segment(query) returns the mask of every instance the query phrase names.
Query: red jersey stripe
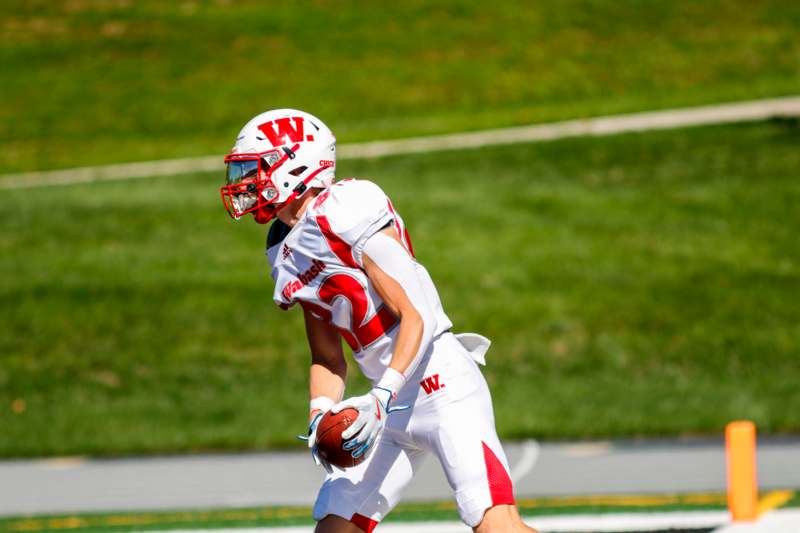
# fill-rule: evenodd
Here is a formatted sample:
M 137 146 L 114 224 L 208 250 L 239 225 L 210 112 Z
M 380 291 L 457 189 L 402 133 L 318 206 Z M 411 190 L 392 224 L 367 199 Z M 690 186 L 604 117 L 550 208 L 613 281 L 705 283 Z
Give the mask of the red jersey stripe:
M 351 246 L 348 244 L 332 230 L 329 221 L 325 215 L 317 215 L 316 220 L 319 227 L 329 246 L 336 256 L 346 265 L 352 268 L 360 269 L 353 257 Z

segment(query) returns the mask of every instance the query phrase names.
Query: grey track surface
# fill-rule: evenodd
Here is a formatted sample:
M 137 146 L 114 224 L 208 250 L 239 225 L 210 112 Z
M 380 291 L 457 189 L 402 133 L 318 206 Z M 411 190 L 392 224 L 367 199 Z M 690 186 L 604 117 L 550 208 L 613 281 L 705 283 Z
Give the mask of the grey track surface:
M 294 452 L 204 455 L 103 460 L 86 460 L 77 458 L 13 461 L 0 461 L 0 515 L 82 512 L 235 507 L 285 504 L 292 505 L 311 505 L 323 472 L 313 465 L 305 450 Z M 645 441 L 554 443 L 517 442 L 504 444 L 515 482 L 515 494 L 520 498 L 553 495 L 614 494 L 719 491 L 725 490 L 725 460 L 723 440 L 695 440 L 691 441 Z M 761 488 L 800 488 L 800 437 L 758 439 L 758 474 Z M 406 491 L 405 502 L 451 498 L 450 490 L 435 459 L 431 456 Z

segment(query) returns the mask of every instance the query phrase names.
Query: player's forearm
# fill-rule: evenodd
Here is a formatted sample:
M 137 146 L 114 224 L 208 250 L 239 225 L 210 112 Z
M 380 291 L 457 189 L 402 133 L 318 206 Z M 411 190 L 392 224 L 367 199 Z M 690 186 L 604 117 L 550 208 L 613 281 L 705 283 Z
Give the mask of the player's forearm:
M 394 350 L 388 368 L 375 386 L 388 390 L 393 394 L 397 393 L 404 385 L 407 379 L 413 374 L 420 363 L 432 340 L 436 325 L 435 315 L 425 306 L 420 309 L 410 306 L 401 313 L 399 329 L 395 342 Z
M 337 365 L 332 367 L 321 363 L 312 363 L 309 374 L 309 392 L 310 402 L 309 417 L 312 418 L 320 410 L 326 410 L 325 408 L 341 400 L 344 392 L 346 375 L 346 365 L 343 360 L 341 365 Z M 323 399 L 329 399 L 329 402 Z
M 432 339 L 435 322 L 432 316 L 428 317 L 422 317 L 426 310 L 421 313 L 413 306 L 401 312 L 398 334 L 396 338 L 395 347 L 389 367 L 407 376 L 413 373 L 421 357 Z
M 310 414 L 312 418 L 320 410 L 325 411 L 342 398 L 347 369 L 346 363 L 342 349 L 340 334 L 331 326 L 323 322 L 314 316 L 310 309 L 303 307 L 304 318 L 311 356 L 311 365 L 309 373 Z

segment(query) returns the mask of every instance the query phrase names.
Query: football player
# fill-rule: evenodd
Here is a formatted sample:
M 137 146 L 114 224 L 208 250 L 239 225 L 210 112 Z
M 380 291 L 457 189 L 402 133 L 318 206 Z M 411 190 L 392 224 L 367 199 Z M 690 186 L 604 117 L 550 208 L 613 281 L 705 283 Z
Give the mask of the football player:
M 477 334 L 454 334 L 427 269 L 416 260 L 410 237 L 402 218 L 383 191 L 371 181 L 350 179 L 335 182 L 336 149 L 334 135 L 320 119 L 299 110 L 281 109 L 261 113 L 244 126 L 227 158 L 227 180 L 221 191 L 224 206 L 235 220 L 250 213 L 258 224 L 270 223 L 266 251 L 275 283 L 274 302 L 285 310 L 298 303 L 303 310 L 311 358 L 308 444 L 314 461 L 328 471 L 313 509 L 317 532 L 371 532 L 396 504 L 426 454 L 436 455 L 454 492 L 461 520 L 478 532 L 536 531 L 522 523 L 515 505 L 507 460 L 495 431 L 491 395 L 477 364 L 482 364 L 490 341 Z M 326 411 L 338 412 L 348 406 L 359 410 L 357 420 L 343 432 L 344 446 L 354 457 L 365 456 L 365 460 L 353 468 L 335 469 L 317 454 L 315 439 L 317 423 Z M 369 392 L 343 400 L 346 372 L 342 338 L 351 347 L 356 364 L 373 385 Z

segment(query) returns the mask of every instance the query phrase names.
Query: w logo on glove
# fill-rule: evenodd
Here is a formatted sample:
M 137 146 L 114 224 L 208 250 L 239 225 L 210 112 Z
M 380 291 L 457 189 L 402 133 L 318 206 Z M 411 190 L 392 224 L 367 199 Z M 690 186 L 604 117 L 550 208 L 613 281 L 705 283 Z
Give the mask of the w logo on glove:
M 429 395 L 433 392 L 437 391 L 441 388 L 445 387 L 444 383 L 440 384 L 439 378 L 439 374 L 434 374 L 424 378 L 420 383 L 421 386 L 425 392 L 425 393 Z

